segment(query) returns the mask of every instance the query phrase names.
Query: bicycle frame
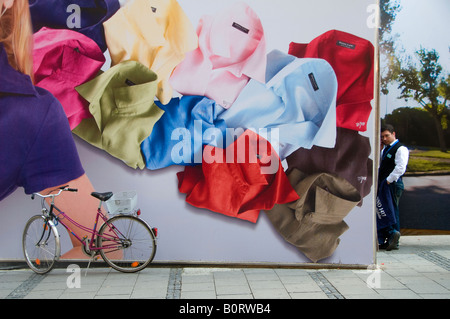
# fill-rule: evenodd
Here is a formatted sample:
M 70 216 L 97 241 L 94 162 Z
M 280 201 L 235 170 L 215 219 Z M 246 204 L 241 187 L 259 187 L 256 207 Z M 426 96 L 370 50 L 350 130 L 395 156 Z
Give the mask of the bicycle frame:
M 88 249 L 92 252 L 98 251 L 102 249 L 108 249 L 120 247 L 122 245 L 113 244 L 97 247 L 95 239 L 101 237 L 110 241 L 120 242 L 121 240 L 117 234 L 123 235 L 118 229 L 108 223 L 109 231 L 113 235 L 102 233 L 104 234 L 100 235 L 97 230 L 97 225 L 100 219 L 105 223 L 108 221 L 108 217 L 101 211 L 101 202 L 100 202 L 95 219 L 93 228 L 89 228 L 75 221 L 59 209 L 52 201 L 50 205 L 50 209 L 48 211 L 48 218 L 47 223 L 53 219 L 56 221 L 55 226 L 59 223 L 70 233 L 83 245 L 86 237 L 82 238 L 73 232 L 73 230 L 62 220 L 66 219 L 76 227 L 87 232 L 91 234 Z M 54 210 L 58 211 L 58 215 L 54 213 Z

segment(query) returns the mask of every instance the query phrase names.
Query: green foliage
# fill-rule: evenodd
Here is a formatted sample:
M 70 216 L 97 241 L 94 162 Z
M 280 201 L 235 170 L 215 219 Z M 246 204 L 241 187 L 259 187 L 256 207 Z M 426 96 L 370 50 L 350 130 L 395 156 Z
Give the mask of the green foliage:
M 393 82 L 397 78 L 400 67 L 400 63 L 397 57 L 395 44 L 398 36 L 391 33 L 392 29 L 392 25 L 398 13 L 401 9 L 401 7 L 397 0 L 380 0 L 380 16 L 379 39 L 378 43 L 380 52 L 380 87 L 381 93 L 386 95 L 389 92 L 388 87 L 389 83 Z
M 430 110 L 439 104 L 440 95 L 438 89 L 443 81 L 445 84 L 445 79 L 439 78 L 443 67 L 438 63 L 439 57 L 437 52 L 433 49 L 429 51 L 423 48 L 415 52 L 420 64 L 419 69 L 412 60 L 407 61 L 407 65 L 400 70 L 399 79 L 399 87 L 401 90 L 401 94 L 400 98 L 412 98 L 421 104 L 425 109 Z
M 399 98 L 413 99 L 422 105 L 424 109 L 430 113 L 434 119 L 440 145 L 442 151 L 446 151 L 446 145 L 444 136 L 444 132 L 448 127 L 448 113 L 449 109 L 448 100 L 450 96 L 450 90 L 449 85 L 450 74 L 442 75 L 443 69 L 439 62 L 439 54 L 433 49 L 429 50 L 422 48 L 415 53 L 418 62 L 416 64 L 410 56 L 406 61 L 406 66 L 401 67 L 397 80 L 399 84 L 398 88 L 402 91 Z
M 439 62 L 439 54 L 433 49 L 429 50 L 422 48 L 416 52 L 414 56 L 405 55 L 403 51 L 399 49 L 400 43 L 396 34 L 392 34 L 392 25 L 401 8 L 398 0 L 380 0 L 380 19 L 379 38 L 380 60 L 380 90 L 382 94 L 389 94 L 388 85 L 396 81 L 401 92 L 399 98 L 408 99 L 413 99 L 419 103 L 423 108 L 431 114 L 434 121 L 433 125 L 435 128 L 440 147 L 442 151 L 447 151 L 445 132 L 448 128 L 449 124 L 449 107 L 448 103 L 450 96 L 450 73 L 443 74 L 443 69 Z
M 403 107 L 395 109 L 391 114 L 386 115 L 382 122 L 392 124 L 395 128 L 397 137 L 406 145 L 420 147 L 430 147 L 439 148 L 440 146 L 437 131 L 434 127 L 435 123 L 431 114 L 421 107 L 411 108 L 413 107 Z M 450 145 L 450 130 L 446 130 L 444 133 L 444 137 L 446 144 Z M 447 117 L 447 122 L 449 121 Z

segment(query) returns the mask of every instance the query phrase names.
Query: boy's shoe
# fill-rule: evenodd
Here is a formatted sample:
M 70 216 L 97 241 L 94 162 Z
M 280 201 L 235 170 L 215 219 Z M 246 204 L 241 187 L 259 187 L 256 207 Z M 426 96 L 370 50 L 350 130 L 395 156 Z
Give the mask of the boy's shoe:
M 386 251 L 389 251 L 393 249 L 398 249 L 399 245 L 399 240 L 401 235 L 400 232 L 396 231 L 390 236 L 390 237 L 388 241 L 388 246 L 386 247 Z

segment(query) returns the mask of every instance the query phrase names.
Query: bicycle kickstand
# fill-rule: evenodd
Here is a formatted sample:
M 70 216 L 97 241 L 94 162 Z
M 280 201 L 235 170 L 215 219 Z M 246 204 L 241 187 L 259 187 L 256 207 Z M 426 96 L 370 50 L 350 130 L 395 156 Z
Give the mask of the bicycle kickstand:
M 95 259 L 97 260 L 99 258 L 98 253 L 94 253 L 89 260 L 88 264 L 86 269 L 85 276 L 86 277 L 88 270 L 92 261 Z

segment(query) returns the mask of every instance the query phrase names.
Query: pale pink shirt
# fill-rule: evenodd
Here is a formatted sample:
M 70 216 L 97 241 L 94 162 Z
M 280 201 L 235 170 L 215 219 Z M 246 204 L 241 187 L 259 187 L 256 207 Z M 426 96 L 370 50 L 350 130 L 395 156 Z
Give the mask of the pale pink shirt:
M 263 83 L 265 82 L 266 57 L 266 42 L 262 24 L 256 13 L 245 3 L 240 2 L 235 4 L 227 10 L 218 13 L 214 15 L 204 15 L 200 20 L 197 29 L 197 33 L 199 40 L 199 45 L 197 49 L 186 54 L 185 58 L 175 69 L 169 80 L 174 90 L 183 95 L 195 95 L 206 96 L 225 108 L 229 108 L 250 79 L 251 78 Z

